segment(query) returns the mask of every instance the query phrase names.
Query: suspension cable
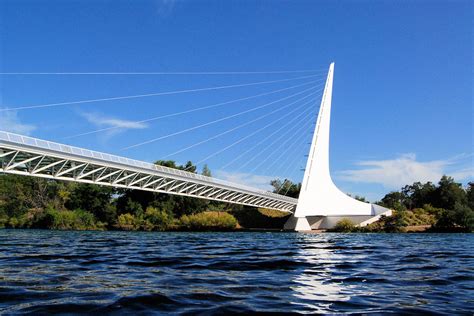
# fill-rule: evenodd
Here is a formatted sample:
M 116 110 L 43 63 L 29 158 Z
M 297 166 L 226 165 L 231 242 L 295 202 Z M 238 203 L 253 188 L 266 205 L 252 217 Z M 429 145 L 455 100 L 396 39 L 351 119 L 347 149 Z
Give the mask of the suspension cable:
M 161 140 L 174 136 L 178 135 L 194 130 L 214 124 L 220 122 L 242 115 L 251 112 L 255 111 L 259 109 L 267 107 L 273 104 L 290 98 L 301 94 L 314 89 L 314 86 L 304 90 L 286 97 L 273 101 L 257 107 L 253 108 L 234 114 L 215 120 L 189 128 L 176 132 L 172 133 L 156 138 L 139 143 L 128 146 L 122 149 L 125 150 L 134 148 Z M 305 96 L 304 98 L 309 96 Z
M 292 166 L 289 162 L 290 158 L 297 155 L 295 154 L 298 150 L 298 148 L 297 146 L 295 151 L 294 151 L 292 155 L 288 155 L 287 159 L 285 159 L 285 161 L 280 165 L 285 165 L 287 166 L 283 172 L 281 174 L 286 175 Z M 286 195 L 290 188 L 291 188 L 291 184 L 287 189 L 285 193 L 282 195 Z M 276 193 L 278 194 L 281 190 L 283 188 L 283 184 L 282 187 L 280 187 Z M 287 182 L 289 178 L 285 178 L 285 182 Z M 309 125 L 312 126 L 312 124 Z
M 289 170 L 290 170 L 292 165 L 288 162 L 290 162 L 292 157 L 298 155 L 288 155 L 288 156 L 283 162 L 281 165 L 284 166 L 286 165 L 286 167 L 282 173 L 280 173 L 284 175 L 287 174 Z M 296 153 L 298 150 L 298 146 L 294 152 Z M 312 126 L 311 124 L 310 126 Z
M 292 131 L 298 131 L 302 130 L 303 126 L 301 125 L 296 124 L 290 128 L 282 134 L 276 138 L 269 144 L 266 145 L 265 148 L 248 160 L 243 164 L 237 168 L 237 171 L 242 169 L 246 167 L 264 153 L 269 149 L 273 147 L 276 143 L 283 139 L 289 139 Z M 304 119 L 310 118 L 308 114 Z M 267 156 L 267 160 L 268 158 L 270 156 Z
M 300 136 L 295 139 L 289 138 L 287 138 L 284 142 L 280 143 L 277 147 L 272 150 L 272 152 L 278 152 L 279 149 L 283 147 L 291 140 L 294 142 L 283 151 L 285 153 L 290 149 L 288 148 L 292 148 L 297 141 L 301 138 L 301 136 L 305 136 L 305 133 L 300 133 Z M 267 155 L 267 157 L 259 162 L 250 172 L 251 173 L 255 172 L 255 170 L 256 170 L 268 160 L 271 156 L 272 155 Z M 303 123 L 300 127 L 305 128 L 305 126 Z M 274 162 L 278 160 L 276 159 L 274 159 Z M 279 157 L 283 156 L 282 155 L 281 153 Z M 299 131 L 301 128 L 297 130 Z
M 222 71 L 200 72 L 187 71 L 179 72 L 0 72 L 0 75 L 236 75 L 259 74 L 280 74 L 303 73 L 318 73 L 327 72 L 327 69 L 313 69 L 308 70 L 293 70 L 271 71 Z
M 222 166 L 221 165 L 221 169 L 225 169 L 244 156 L 252 150 L 256 148 L 261 144 L 263 143 L 271 137 L 279 132 L 285 128 L 301 117 L 301 116 L 307 112 L 307 116 L 308 116 L 313 113 L 309 112 L 313 109 L 309 108 L 308 108 L 290 120 L 279 128 L 257 143 L 248 149 L 237 156 L 229 162 Z
M 306 136 L 308 135 L 304 133 L 301 133 L 300 137 L 299 137 L 293 141 L 293 143 L 289 146 L 277 156 L 277 158 L 273 160 L 270 164 L 265 167 L 265 172 L 273 167 L 278 160 L 285 156 L 289 151 L 291 149 L 302 139 L 304 139 L 305 135 Z
M 258 85 L 297 80 L 315 77 L 320 75 L 308 75 L 310 76 L 305 76 L 293 78 L 267 81 L 254 82 L 250 83 L 229 85 L 208 87 L 204 88 L 189 89 L 163 92 L 146 94 L 123 96 L 106 98 L 92 99 L 83 100 L 67 102 L 53 103 L 36 105 L 16 107 L 12 108 L 0 109 L 0 112 L 9 111 L 16 111 L 30 109 L 34 109 L 76 104 L 80 104 L 97 102 L 128 99 L 150 97 L 156 96 L 171 95 L 185 93 L 197 92 L 215 90 L 234 88 Z
M 275 123 L 276 122 L 271 122 L 273 123 L 268 124 L 265 126 L 240 139 L 229 145 L 214 153 L 195 163 L 195 167 L 196 166 L 205 161 L 219 154 L 236 145 L 247 139 L 252 136 L 256 134 L 262 130 L 267 128 Z M 185 170 L 191 167 L 191 166 L 185 169 Z M 281 120 L 281 119 L 282 118 L 278 119 Z
M 163 157 L 166 158 L 185 151 L 192 148 L 229 133 L 236 130 L 260 120 L 271 115 L 280 111 L 298 102 L 298 100 L 272 111 L 257 118 L 249 121 L 243 124 L 238 125 L 238 126 L 225 131 L 202 141 L 186 147 L 182 149 L 167 155 Z M 305 105 L 313 101 L 315 99 L 311 99 L 313 100 L 308 101 L 295 108 L 282 117 L 274 121 L 266 127 L 268 127 L 272 125 L 293 113 L 298 110 Z
M 218 107 L 232 103 L 251 99 L 272 94 L 296 88 L 310 84 L 322 82 L 317 80 L 315 81 L 311 81 L 301 84 L 296 85 L 286 88 L 274 90 L 268 92 L 250 96 L 232 100 L 210 105 L 192 109 L 163 115 L 150 118 L 132 122 L 138 124 L 145 123 L 171 117 L 177 116 L 208 109 Z M 121 128 L 118 126 L 114 126 L 110 127 L 104 128 L 94 130 L 65 137 L 62 139 L 69 139 L 101 132 L 108 131 Z

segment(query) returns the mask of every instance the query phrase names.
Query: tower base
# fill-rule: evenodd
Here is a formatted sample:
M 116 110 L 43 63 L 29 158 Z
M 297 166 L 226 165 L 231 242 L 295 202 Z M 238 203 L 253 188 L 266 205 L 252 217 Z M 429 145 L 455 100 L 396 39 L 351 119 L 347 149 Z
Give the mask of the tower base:
M 284 225 L 284 230 L 299 231 L 309 231 L 312 229 L 306 217 L 295 217 L 293 214 L 287 221 Z
M 354 215 L 326 216 L 318 216 L 296 217 L 293 215 L 288 219 L 284 226 L 284 230 L 301 231 L 308 231 L 314 229 L 330 229 L 334 227 L 340 220 L 344 219 L 348 219 L 353 222 L 356 226 L 363 227 L 376 221 L 379 220 L 382 215 L 387 216 L 392 216 L 392 210 L 391 210 L 377 206 L 377 213 L 372 215 Z

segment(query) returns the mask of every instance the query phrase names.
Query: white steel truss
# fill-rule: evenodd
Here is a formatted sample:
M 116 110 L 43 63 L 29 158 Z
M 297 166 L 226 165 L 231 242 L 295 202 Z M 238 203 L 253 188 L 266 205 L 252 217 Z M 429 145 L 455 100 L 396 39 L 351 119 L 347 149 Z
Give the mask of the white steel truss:
M 184 171 L 156 165 L 144 162 L 47 141 L 11 133 L 0 131 L 0 173 L 16 174 L 53 179 L 103 185 L 121 188 L 133 189 L 187 196 L 232 203 L 279 210 L 287 212 L 293 212 L 299 200 L 274 193 Z

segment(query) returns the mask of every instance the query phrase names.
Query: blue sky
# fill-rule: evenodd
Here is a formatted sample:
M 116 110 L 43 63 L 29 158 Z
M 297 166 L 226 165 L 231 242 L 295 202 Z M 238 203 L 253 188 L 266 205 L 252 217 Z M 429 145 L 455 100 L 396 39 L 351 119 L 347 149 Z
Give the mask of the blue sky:
M 335 61 L 331 142 L 331 167 L 336 183 L 346 192 L 367 196 L 371 200 L 379 199 L 386 192 L 415 181 L 436 181 L 445 173 L 464 183 L 474 179 L 473 154 L 473 62 L 472 37 L 473 6 L 470 1 L 24 1 L 0 0 L 0 69 L 2 73 L 74 72 L 262 72 L 296 70 L 317 70 L 312 72 L 299 73 L 151 75 L 0 75 L 0 129 L 149 161 L 163 158 L 208 163 L 215 176 L 265 188 L 270 178 L 288 177 L 295 181 L 301 180 L 313 122 L 316 118 L 320 82 L 324 79 L 330 62 Z M 9 109 L 57 103 L 138 95 L 260 82 L 278 82 L 223 89 L 16 110 Z M 245 101 L 233 102 L 208 109 L 146 122 L 138 121 L 249 97 Z M 213 121 L 218 122 L 172 136 L 166 136 Z M 113 129 L 76 137 L 71 136 L 104 128 Z M 155 138 L 163 138 L 146 145 L 123 149 Z M 167 155 L 201 142 L 201 144 L 172 156 Z

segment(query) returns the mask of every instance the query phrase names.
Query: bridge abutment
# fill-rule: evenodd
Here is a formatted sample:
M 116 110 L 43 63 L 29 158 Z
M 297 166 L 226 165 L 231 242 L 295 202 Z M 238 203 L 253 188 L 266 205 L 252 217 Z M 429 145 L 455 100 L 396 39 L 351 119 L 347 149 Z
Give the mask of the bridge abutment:
M 284 225 L 284 230 L 297 231 L 309 231 L 312 229 L 306 217 L 296 217 L 292 214 L 291 216 Z
M 330 229 L 334 227 L 339 221 L 343 219 L 347 219 L 351 221 L 354 225 L 359 227 L 363 227 L 372 223 L 380 219 L 381 216 L 391 216 L 393 211 L 385 208 L 380 207 L 379 212 L 375 215 L 352 215 L 330 216 L 316 216 L 296 217 L 293 215 L 288 219 L 284 226 L 284 230 L 293 231 L 300 231 L 321 230 Z

